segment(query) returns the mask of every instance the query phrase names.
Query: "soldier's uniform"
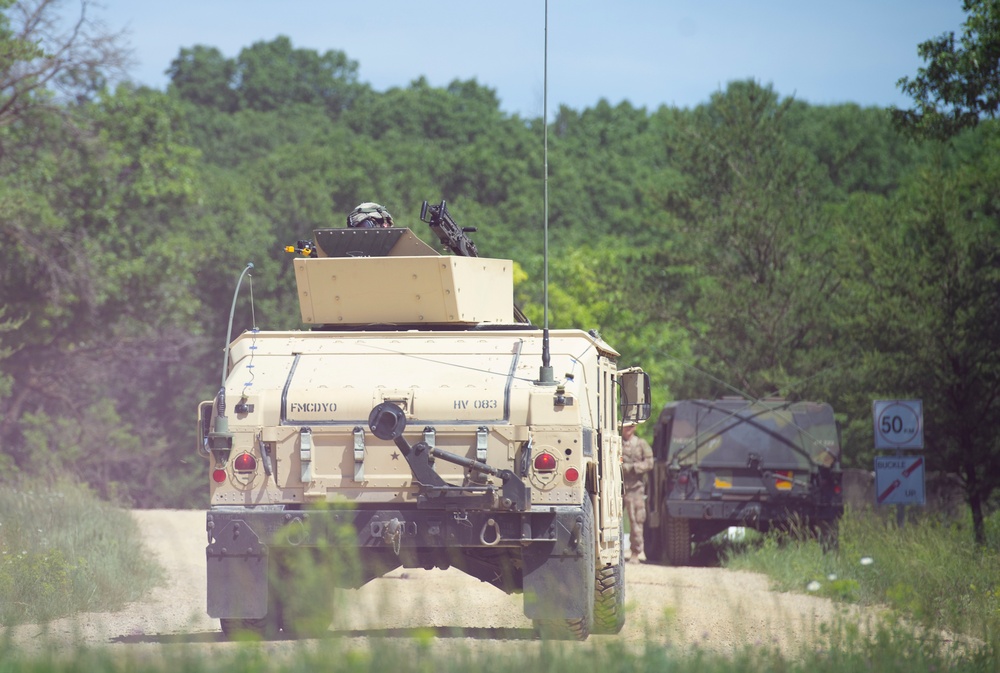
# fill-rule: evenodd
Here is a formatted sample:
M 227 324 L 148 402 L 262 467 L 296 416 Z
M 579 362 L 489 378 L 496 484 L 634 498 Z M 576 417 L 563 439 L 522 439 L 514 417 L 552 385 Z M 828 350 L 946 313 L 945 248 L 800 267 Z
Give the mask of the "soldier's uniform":
M 645 491 L 643 475 L 653 469 L 654 465 L 653 453 L 649 443 L 634 434 L 634 425 L 624 425 L 623 430 L 623 460 L 624 502 L 630 525 L 630 539 L 631 553 L 629 561 L 638 562 L 645 559 L 643 535 L 643 525 L 646 519 Z

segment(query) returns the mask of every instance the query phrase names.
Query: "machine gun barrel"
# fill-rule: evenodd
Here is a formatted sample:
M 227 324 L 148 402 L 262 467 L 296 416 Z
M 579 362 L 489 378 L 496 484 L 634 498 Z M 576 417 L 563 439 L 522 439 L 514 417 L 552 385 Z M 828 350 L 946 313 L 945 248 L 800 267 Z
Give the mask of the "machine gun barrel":
M 475 227 L 460 227 L 449 214 L 446 207 L 446 201 L 442 200 L 439 206 L 431 205 L 424 200 L 421 210 L 420 219 L 429 225 L 443 244 L 451 250 L 454 254 L 469 257 L 479 257 L 478 251 L 474 243 L 466 234 L 477 231 Z

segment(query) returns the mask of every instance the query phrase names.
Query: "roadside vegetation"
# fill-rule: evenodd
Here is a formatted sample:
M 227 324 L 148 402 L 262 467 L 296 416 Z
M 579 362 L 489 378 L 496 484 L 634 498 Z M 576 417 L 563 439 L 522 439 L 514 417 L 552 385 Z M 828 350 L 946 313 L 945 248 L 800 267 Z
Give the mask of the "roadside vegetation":
M 766 573 L 780 590 L 808 593 L 841 602 L 886 608 L 882 619 L 866 625 L 845 619 L 824 627 L 799 651 L 781 651 L 766 642 L 728 653 L 705 650 L 697 643 L 677 643 L 667 630 L 651 626 L 648 641 L 643 646 L 597 638 L 581 644 L 544 642 L 522 647 L 512 641 L 502 657 L 489 656 L 493 649 L 460 644 L 429 629 L 406 637 L 371 638 L 361 647 L 352 639 L 322 639 L 274 653 L 271 644 L 252 641 L 232 644 L 208 657 L 199 654 L 199 645 L 162 647 L 162 656 L 152 658 L 144 648 L 85 648 L 69 651 L 65 642 L 43 654 L 22 651 L 0 637 L 0 671 L 64 672 L 101 670 L 214 672 L 221 671 L 431 671 L 600 670 L 605 673 L 648 671 L 780 671 L 819 673 L 827 671 L 997 671 L 1000 663 L 1000 513 L 987 519 L 988 544 L 982 548 L 968 542 L 970 520 L 950 521 L 922 515 L 897 528 L 894 516 L 880 517 L 866 510 L 847 513 L 841 523 L 838 551 L 824 554 L 818 542 L 806 535 L 761 535 L 750 532 L 741 542 L 719 542 L 717 550 L 727 568 Z M 0 592 L 4 625 L 46 620 L 73 612 L 112 610 L 140 597 L 161 577 L 138 543 L 140 533 L 127 511 L 102 503 L 80 486 L 61 484 L 52 490 L 29 485 L 0 492 L 0 551 Z
M 749 647 L 727 654 L 673 647 L 654 639 L 639 649 L 619 643 L 540 643 L 537 648 L 514 642 L 497 657 L 495 648 L 479 648 L 476 643 L 456 644 L 429 637 L 372 639 L 366 646 L 353 645 L 347 640 L 323 640 L 276 653 L 264 643 L 242 643 L 225 650 L 215 649 L 209 658 L 193 647 L 165 648 L 156 656 L 135 649 L 124 653 L 103 649 L 78 650 L 66 656 L 29 657 L 0 645 L 0 673 L 69 673 L 99 671 L 218 673 L 236 670 L 246 673 L 313 673 L 320 671 L 363 673 L 371 671 L 462 673 L 472 670 L 482 673 L 510 673 L 516 671 L 631 673 L 729 673 L 733 672 L 836 673 L 859 671 L 885 673 L 996 673 L 1000 659 L 995 643 L 972 650 L 914 638 L 913 631 L 901 626 L 882 628 L 870 638 L 861 638 L 856 629 L 845 627 L 828 635 L 826 642 L 789 655 L 768 647 Z
M 927 629 L 995 644 L 1000 643 L 1000 512 L 995 512 L 986 520 L 987 544 L 981 547 L 970 542 L 971 515 L 957 521 L 914 513 L 917 520 L 897 525 L 894 511 L 888 516 L 879 516 L 866 509 L 859 512 L 848 510 L 841 521 L 838 552 L 824 554 L 819 543 L 808 535 L 750 535 L 742 542 L 723 551 L 725 567 L 764 573 L 772 578 L 778 590 L 808 592 L 830 599 L 869 606 L 888 606 L 894 616 Z
M 161 571 L 143 548 L 138 527 L 127 511 L 100 500 L 85 487 L 65 481 L 55 485 L 27 482 L 0 488 L 0 625 L 6 626 L 23 623 L 38 623 L 81 612 L 116 610 L 146 593 L 161 577 Z

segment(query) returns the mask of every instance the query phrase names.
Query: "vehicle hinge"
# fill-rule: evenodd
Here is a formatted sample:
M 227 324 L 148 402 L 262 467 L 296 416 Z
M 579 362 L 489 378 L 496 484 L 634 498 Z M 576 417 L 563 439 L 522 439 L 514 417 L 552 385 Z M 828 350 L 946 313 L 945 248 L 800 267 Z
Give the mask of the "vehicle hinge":
M 312 481 L 311 470 L 311 464 L 313 444 L 312 437 L 311 428 L 307 427 L 303 427 L 300 431 L 300 456 L 301 476 L 300 478 L 303 483 L 308 483 Z
M 436 446 L 435 440 L 436 440 L 436 430 L 430 426 L 425 426 L 423 433 L 423 441 L 430 449 L 434 449 Z M 428 461 L 433 465 L 434 459 L 432 454 L 428 456 Z
M 476 438 L 476 459 L 478 462 L 485 463 L 487 462 L 487 446 L 488 430 L 485 426 L 481 426 L 477 429 Z
M 353 431 L 354 441 L 354 482 L 364 482 L 365 438 L 364 429 L 360 426 L 356 426 Z

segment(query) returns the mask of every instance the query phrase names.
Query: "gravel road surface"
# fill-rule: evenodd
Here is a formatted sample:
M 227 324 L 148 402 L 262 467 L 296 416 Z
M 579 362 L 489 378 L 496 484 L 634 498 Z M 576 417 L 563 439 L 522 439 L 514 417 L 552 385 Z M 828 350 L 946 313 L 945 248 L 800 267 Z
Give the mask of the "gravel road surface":
M 673 648 L 683 649 L 694 646 L 723 653 L 747 646 L 778 647 L 789 654 L 817 642 L 819 625 L 843 619 L 862 623 L 871 613 L 811 596 L 771 591 L 766 576 L 717 568 L 677 568 L 648 564 L 626 566 L 627 623 L 619 636 L 591 636 L 591 642 L 619 638 L 640 646 L 652 641 Z M 151 552 L 166 571 L 166 582 L 143 599 L 116 613 L 90 613 L 54 622 L 44 630 L 34 625 L 15 628 L 15 640 L 29 649 L 56 642 L 144 649 L 196 643 L 219 648 L 234 647 L 223 639 L 217 620 L 205 616 L 205 513 L 201 511 L 139 510 L 134 512 Z M 536 640 L 529 620 L 523 616 L 521 596 L 510 596 L 457 571 L 399 569 L 357 590 L 342 591 L 337 600 L 342 607 L 331 629 L 331 636 L 363 640 L 375 636 L 406 636 L 418 629 L 429 629 L 444 641 L 477 642 L 477 649 L 487 641 Z M 273 641 L 268 647 L 290 647 L 291 641 Z

